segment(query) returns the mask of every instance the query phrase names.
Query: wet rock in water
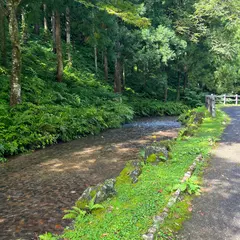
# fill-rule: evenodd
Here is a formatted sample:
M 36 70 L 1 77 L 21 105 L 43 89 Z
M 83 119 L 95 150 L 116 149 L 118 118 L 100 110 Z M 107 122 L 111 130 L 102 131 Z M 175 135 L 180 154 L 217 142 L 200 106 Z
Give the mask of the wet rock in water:
M 168 159 L 168 155 L 169 153 L 166 147 L 156 146 L 149 146 L 145 148 L 145 152 L 144 161 L 146 163 L 158 164 L 159 162 L 166 161 Z
M 93 198 L 95 197 L 95 203 L 100 203 L 115 195 L 116 195 L 115 185 L 116 181 L 115 179 L 107 179 L 103 184 L 99 184 L 95 186 L 91 187 L 88 187 L 83 193 L 76 203 L 76 206 L 82 209 L 85 209 L 86 207 Z

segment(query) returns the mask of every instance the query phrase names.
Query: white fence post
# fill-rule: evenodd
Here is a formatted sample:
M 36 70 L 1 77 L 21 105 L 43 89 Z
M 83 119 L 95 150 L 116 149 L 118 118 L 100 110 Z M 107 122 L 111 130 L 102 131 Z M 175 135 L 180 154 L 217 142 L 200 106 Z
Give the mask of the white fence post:
M 226 105 L 226 94 L 224 94 L 224 105 Z
M 236 105 L 238 105 L 238 94 L 236 94 Z
M 212 117 L 216 117 L 216 112 L 215 101 L 215 97 L 212 93 L 212 97 L 211 108 Z

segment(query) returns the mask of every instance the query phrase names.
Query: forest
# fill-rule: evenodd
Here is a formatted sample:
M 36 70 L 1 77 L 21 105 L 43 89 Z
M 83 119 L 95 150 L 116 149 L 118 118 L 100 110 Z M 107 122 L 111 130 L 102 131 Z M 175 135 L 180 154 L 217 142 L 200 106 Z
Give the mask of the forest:
M 0 161 L 5 161 L 5 157 L 33 149 L 41 148 L 62 141 L 67 141 L 91 134 L 95 134 L 107 128 L 115 128 L 137 116 L 149 116 L 178 115 L 188 108 L 202 105 L 205 93 L 240 93 L 240 5 L 238 0 L 221 1 L 217 0 L 105 0 L 101 1 L 93 0 L 0 0 Z

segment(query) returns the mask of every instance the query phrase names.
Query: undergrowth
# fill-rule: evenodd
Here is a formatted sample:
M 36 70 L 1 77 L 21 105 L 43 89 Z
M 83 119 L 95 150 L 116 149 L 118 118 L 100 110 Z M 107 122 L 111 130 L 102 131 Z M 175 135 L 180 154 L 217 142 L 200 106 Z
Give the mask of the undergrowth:
M 172 159 L 160 164 L 156 166 L 149 164 L 144 165 L 142 173 L 139 178 L 139 182 L 133 185 L 128 181 L 121 181 L 121 184 L 116 184 L 117 197 L 102 203 L 104 209 L 100 209 L 84 217 L 80 216 L 75 219 L 74 228 L 66 228 L 64 234 L 57 238 L 62 238 L 71 240 L 84 239 L 90 240 L 99 239 L 106 239 L 111 240 L 116 239 L 141 239 L 141 235 L 152 225 L 152 217 L 160 212 L 166 205 L 176 184 L 179 184 L 184 174 L 195 159 L 200 153 L 205 157 L 207 157 L 212 146 L 212 139 L 218 140 L 225 126 L 223 123 L 227 117 L 222 111 L 217 111 L 217 116 L 214 120 L 206 113 L 204 108 L 199 108 L 197 112 L 204 112 L 205 117 L 202 123 L 193 136 L 185 137 L 180 136 L 176 141 L 172 148 Z
M 161 116 L 168 115 L 172 116 L 173 115 L 177 116 L 181 114 L 189 108 L 184 104 L 180 102 L 167 102 L 165 103 L 158 100 L 150 99 L 146 99 L 148 98 L 143 99 L 139 97 L 133 97 L 131 98 L 130 99 L 130 104 L 133 109 L 134 109 L 135 115 L 140 116 Z
M 75 49 L 73 56 L 73 65 L 71 68 L 66 66 L 64 70 L 64 79 L 63 83 L 57 83 L 55 77 L 56 59 L 56 55 L 52 53 L 52 46 L 42 41 L 29 41 L 27 47 L 23 47 L 22 92 L 22 104 L 13 108 L 9 108 L 9 73 L 7 69 L 0 67 L 0 162 L 6 160 L 4 157 L 43 147 L 62 141 L 67 141 L 91 134 L 96 134 L 105 129 L 119 127 L 125 122 L 131 121 L 135 115 L 139 116 L 152 115 L 179 115 L 187 106 L 175 103 L 168 103 L 164 104 L 150 99 L 142 100 L 138 98 L 134 100 L 134 96 L 131 97 L 133 103 L 125 96 L 119 96 L 113 93 L 112 86 L 101 80 L 101 71 L 98 78 L 93 74 L 92 63 L 92 59 L 89 59 L 89 49 L 85 48 L 81 49 Z

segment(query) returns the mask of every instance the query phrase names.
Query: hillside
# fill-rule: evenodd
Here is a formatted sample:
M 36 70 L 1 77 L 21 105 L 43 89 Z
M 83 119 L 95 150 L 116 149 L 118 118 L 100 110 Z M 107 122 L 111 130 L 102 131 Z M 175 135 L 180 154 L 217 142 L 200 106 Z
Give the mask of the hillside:
M 1 67 L 0 84 L 0 107 L 1 111 L 0 120 L 0 153 L 4 162 L 3 156 L 8 156 L 34 149 L 41 148 L 62 141 L 67 141 L 91 134 L 96 134 L 107 128 L 113 128 L 120 127 L 122 123 L 133 120 L 134 115 L 140 116 L 163 115 L 175 115 L 179 114 L 185 110 L 186 106 L 180 103 L 172 103 L 164 104 L 158 101 L 149 99 L 142 99 L 133 94 L 129 98 L 125 96 L 116 95 L 110 85 L 100 78 L 101 74 L 97 79 L 90 66 L 92 59 L 86 52 L 89 48 L 75 49 L 73 57 L 75 60 L 72 67 L 65 67 L 64 72 L 64 82 L 60 83 L 55 80 L 55 61 L 56 57 L 51 48 L 50 44 L 44 42 L 44 40 L 31 40 L 23 49 L 22 88 L 22 95 L 23 103 L 13 108 L 9 107 L 9 75 L 7 69 Z

